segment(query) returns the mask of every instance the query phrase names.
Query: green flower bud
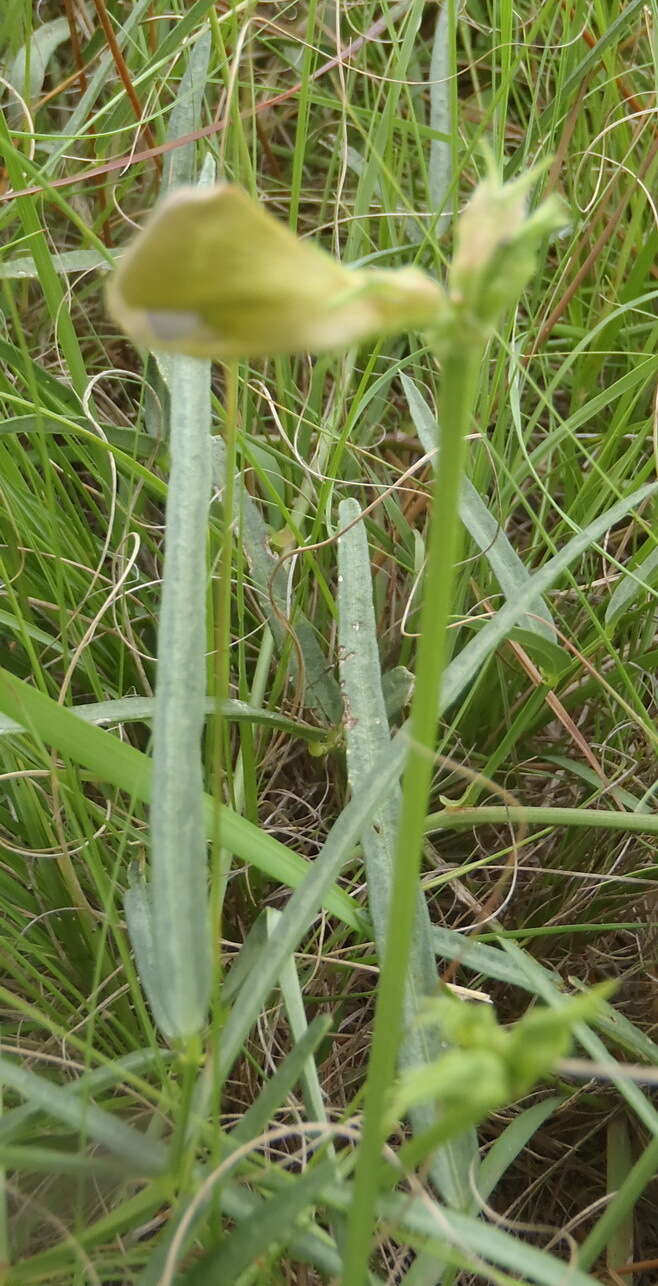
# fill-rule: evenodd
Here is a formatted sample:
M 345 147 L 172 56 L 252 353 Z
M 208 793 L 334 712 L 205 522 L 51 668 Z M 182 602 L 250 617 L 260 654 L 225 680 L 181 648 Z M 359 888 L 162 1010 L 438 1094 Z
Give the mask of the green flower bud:
M 566 208 L 558 196 L 551 196 L 528 215 L 527 208 L 528 193 L 536 178 L 536 170 L 511 183 L 501 183 L 490 161 L 488 176 L 479 185 L 457 222 L 455 252 L 448 276 L 448 292 L 452 308 L 452 326 L 467 332 L 474 331 L 486 338 L 504 311 L 516 304 L 522 291 L 534 272 L 538 248 L 547 235 L 566 223 Z M 443 347 L 451 331 L 444 329 Z

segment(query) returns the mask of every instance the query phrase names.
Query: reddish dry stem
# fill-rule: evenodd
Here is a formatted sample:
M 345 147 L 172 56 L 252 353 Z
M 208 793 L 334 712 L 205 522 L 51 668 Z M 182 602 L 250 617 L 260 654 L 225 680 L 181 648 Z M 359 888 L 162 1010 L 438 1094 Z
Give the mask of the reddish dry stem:
M 81 94 L 85 92 L 87 85 L 86 74 L 82 58 L 79 38 L 76 21 L 73 0 L 64 0 L 64 4 L 69 30 L 70 43 L 74 61 L 76 68 L 76 77 L 78 81 Z
M 137 122 L 142 124 L 142 112 L 140 103 L 131 79 L 127 65 L 117 42 L 104 0 L 94 0 L 95 9 L 107 40 L 118 74 L 134 112 Z M 154 150 L 154 162 L 159 175 L 162 168 L 160 156 L 155 150 L 155 140 L 149 124 L 143 124 L 144 133 L 150 148 Z

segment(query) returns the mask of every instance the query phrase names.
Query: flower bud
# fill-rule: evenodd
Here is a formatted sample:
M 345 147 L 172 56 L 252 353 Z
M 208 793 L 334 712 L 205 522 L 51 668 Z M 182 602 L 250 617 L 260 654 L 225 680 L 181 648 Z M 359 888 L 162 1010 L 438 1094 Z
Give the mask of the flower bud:
M 566 210 L 558 196 L 550 196 L 531 213 L 527 213 L 527 194 L 536 178 L 536 170 L 510 183 L 501 183 L 490 163 L 488 177 L 481 182 L 457 222 L 455 252 L 449 272 L 448 289 L 455 316 L 462 315 L 467 326 L 474 324 L 486 334 L 491 330 L 504 310 L 514 306 L 535 268 L 537 250 L 547 234 L 566 224 Z

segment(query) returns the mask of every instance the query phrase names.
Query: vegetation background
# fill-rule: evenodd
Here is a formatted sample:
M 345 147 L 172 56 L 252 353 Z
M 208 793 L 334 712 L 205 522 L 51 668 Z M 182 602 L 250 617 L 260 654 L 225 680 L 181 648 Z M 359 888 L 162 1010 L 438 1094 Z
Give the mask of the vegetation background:
M 148 758 L 168 470 L 168 391 L 161 367 L 117 334 L 103 307 L 103 274 L 164 187 L 192 176 L 207 156 L 302 235 L 313 235 L 347 263 L 422 266 L 442 278 L 457 210 L 474 190 L 485 139 L 508 178 L 549 159 L 540 187 L 564 195 L 571 223 L 550 241 L 517 313 L 508 317 L 481 367 L 461 511 L 467 542 L 454 600 L 450 650 L 457 658 L 544 568 L 543 600 L 505 632 L 459 692 L 442 724 L 421 878 L 441 974 L 492 1001 L 501 1023 L 516 1023 L 531 1004 L 614 977 L 618 989 L 589 1026 L 579 1026 L 577 1056 L 510 1103 L 474 1109 L 483 1157 L 472 1208 L 452 1214 L 435 1198 L 422 1157 L 405 1196 L 381 1193 L 372 1282 L 655 1282 L 658 1254 L 655 970 L 656 599 L 655 472 L 658 16 L 656 2 L 492 3 L 294 3 L 67 0 L 64 6 L 15 0 L 0 13 L 3 102 L 0 291 L 0 663 L 2 1056 L 0 1253 L 7 1283 L 314 1282 L 338 1280 L 378 967 L 360 845 L 331 830 L 367 777 L 373 747 L 354 747 L 339 685 L 354 604 L 372 576 L 374 621 L 357 648 L 364 661 L 355 696 L 374 709 L 381 677 L 390 727 L 402 723 L 413 682 L 441 372 L 418 335 L 389 339 L 340 356 L 240 365 L 237 408 L 238 494 L 231 604 L 230 693 L 224 747 L 227 804 L 220 857 L 225 983 L 213 1015 L 227 1033 L 221 1103 L 199 1067 L 158 1036 L 135 969 L 123 913 L 125 890 L 148 866 Z M 224 375 L 212 373 L 216 441 L 207 564 L 215 577 L 222 533 Z M 338 882 L 289 911 L 289 893 L 331 853 Z M 357 509 L 368 515 L 347 557 L 348 595 L 341 601 L 337 533 Z M 215 686 L 215 599 L 208 583 L 208 695 Z M 217 795 L 214 723 L 208 720 L 206 791 Z

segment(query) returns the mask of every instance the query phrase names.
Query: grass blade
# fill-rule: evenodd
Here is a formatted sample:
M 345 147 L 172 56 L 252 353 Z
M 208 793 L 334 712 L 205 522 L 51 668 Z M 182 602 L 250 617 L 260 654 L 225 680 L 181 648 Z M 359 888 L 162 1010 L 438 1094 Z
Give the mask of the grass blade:
M 295 1047 L 305 1038 L 308 1027 L 302 992 L 296 967 L 294 956 L 290 956 L 282 968 L 280 979 L 281 993 Z M 301 1066 L 301 1079 L 307 1114 L 310 1120 L 326 1121 L 325 1105 L 316 1065 L 312 1056 L 306 1058 Z M 271 907 L 266 909 L 266 918 L 268 937 L 275 936 L 281 913 Z
M 438 237 L 447 227 L 452 217 L 452 210 L 446 207 L 452 185 L 452 149 L 451 140 L 453 129 L 452 115 L 451 60 L 449 43 L 450 29 L 449 0 L 443 0 L 437 16 L 430 67 L 430 128 L 438 134 L 444 134 L 444 138 L 432 137 L 428 171 L 432 237 Z
M 658 566 L 658 548 L 654 548 L 633 570 L 629 569 L 619 582 L 610 598 L 605 614 L 605 624 L 609 627 L 624 616 L 634 599 L 638 597 L 652 587 L 652 581 L 656 580 L 653 574 Z
M 325 731 L 314 726 L 290 719 L 274 710 L 259 708 L 238 700 L 228 700 L 222 704 L 221 712 L 223 717 L 229 721 L 254 723 L 265 728 L 281 730 L 310 743 L 322 744 L 327 740 Z M 131 696 L 106 701 L 77 705 L 71 708 L 76 717 L 97 726 L 102 726 L 144 721 L 149 722 L 153 716 L 155 702 L 153 698 Z M 0 716 L 0 737 L 16 734 L 26 730 L 21 724 L 12 719 Z M 205 714 L 215 713 L 216 705 L 213 701 L 205 701 Z M 392 700 L 402 700 L 402 693 L 398 694 L 398 681 L 392 694 Z M 43 635 L 41 641 L 46 641 L 47 636 Z
M 304 1075 L 307 1064 L 311 1064 L 316 1050 L 330 1030 L 331 1020 L 329 1016 L 320 1014 L 315 1017 L 302 1033 L 296 1036 L 293 1048 L 273 1074 L 267 1079 L 254 1103 L 241 1118 L 231 1136 L 231 1141 L 240 1142 L 255 1138 L 264 1131 L 296 1084 Z M 325 1119 L 323 1114 L 317 1119 Z
M 502 1177 L 520 1154 L 534 1134 L 560 1105 L 564 1099 L 553 1094 L 528 1108 L 515 1117 L 499 1136 L 488 1152 L 482 1163 L 477 1185 L 478 1195 L 483 1201 L 487 1201 Z

